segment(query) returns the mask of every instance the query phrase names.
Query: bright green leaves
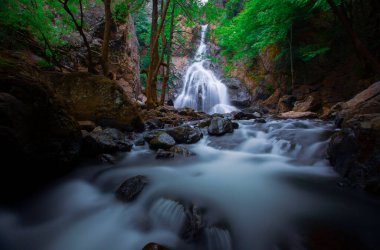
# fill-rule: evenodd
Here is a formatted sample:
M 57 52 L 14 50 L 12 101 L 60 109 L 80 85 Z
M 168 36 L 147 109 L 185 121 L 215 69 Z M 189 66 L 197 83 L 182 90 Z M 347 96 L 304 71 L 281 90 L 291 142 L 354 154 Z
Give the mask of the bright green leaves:
M 223 53 L 227 55 L 232 59 L 249 59 L 255 56 L 263 49 L 270 45 L 286 44 L 290 37 L 291 28 L 294 23 L 301 23 L 308 20 L 316 9 L 323 10 L 327 7 L 325 1 L 297 0 L 284 0 L 231 0 L 226 3 L 227 11 L 226 18 L 222 21 L 222 25 L 216 30 L 219 44 L 223 47 Z M 300 49 L 299 53 L 304 60 L 308 60 L 328 50 L 327 47 L 310 45 Z M 244 7 L 240 5 L 245 2 Z M 241 11 L 237 14 L 236 15 L 236 11 Z M 297 33 L 297 30 L 292 31 Z

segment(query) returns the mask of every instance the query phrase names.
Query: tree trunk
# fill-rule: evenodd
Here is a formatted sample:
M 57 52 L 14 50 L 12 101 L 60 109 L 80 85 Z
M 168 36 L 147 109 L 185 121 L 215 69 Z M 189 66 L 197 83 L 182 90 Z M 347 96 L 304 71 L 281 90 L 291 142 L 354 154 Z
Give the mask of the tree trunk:
M 152 18 L 151 25 L 150 48 L 150 61 L 148 70 L 147 81 L 146 91 L 147 99 L 147 104 L 148 108 L 151 108 L 155 106 L 157 101 L 156 90 L 156 82 L 157 80 L 155 76 L 154 77 L 154 72 L 159 60 L 158 55 L 158 47 L 154 48 L 154 44 L 155 38 L 157 34 L 158 18 L 158 0 L 153 0 L 152 7 Z
M 165 99 L 167 87 L 167 84 L 169 80 L 170 74 L 170 67 L 171 59 L 172 47 L 174 31 L 174 22 L 175 6 L 176 2 L 174 0 L 172 4 L 172 9 L 170 23 L 170 34 L 167 52 L 166 63 L 166 71 L 163 80 L 161 93 L 161 97 L 160 99 L 161 105 L 164 105 L 165 103 Z
M 146 90 L 147 100 L 147 104 L 148 108 L 154 108 L 157 104 L 157 76 L 160 65 L 161 64 L 158 49 L 158 42 L 160 35 L 163 31 L 164 23 L 166 15 L 170 0 L 168 0 L 163 10 L 162 17 L 162 21 L 158 28 L 158 0 L 153 0 L 152 17 L 151 31 L 150 44 L 150 61 L 148 71 Z
M 83 30 L 83 24 L 84 20 L 82 0 L 79 0 L 80 8 L 80 17 L 81 21 L 80 25 L 72 12 L 68 6 L 68 0 L 59 0 L 59 1 L 63 6 L 64 10 L 68 13 L 72 20 L 77 30 L 81 36 L 83 40 L 85 46 L 87 50 L 88 67 L 88 71 L 91 73 L 97 73 L 93 62 L 91 48 L 86 36 Z
M 103 0 L 104 4 L 105 12 L 105 25 L 103 37 L 102 50 L 101 60 L 102 64 L 103 76 L 107 76 L 109 72 L 109 63 L 108 59 L 109 51 L 109 44 L 111 33 L 112 18 L 111 9 L 111 0 Z
M 293 56 L 293 24 L 291 24 L 290 31 L 289 50 L 290 48 L 290 58 L 291 74 L 291 93 L 293 93 L 294 89 L 294 73 Z
M 375 73 L 380 73 L 380 64 L 377 60 L 369 51 L 359 38 L 353 29 L 348 18 L 343 11 L 341 6 L 337 6 L 334 2 L 333 0 L 326 0 L 327 2 L 330 6 L 334 14 L 338 17 L 346 31 L 349 35 L 356 49 L 359 54 L 359 56 L 363 58 L 372 69 Z

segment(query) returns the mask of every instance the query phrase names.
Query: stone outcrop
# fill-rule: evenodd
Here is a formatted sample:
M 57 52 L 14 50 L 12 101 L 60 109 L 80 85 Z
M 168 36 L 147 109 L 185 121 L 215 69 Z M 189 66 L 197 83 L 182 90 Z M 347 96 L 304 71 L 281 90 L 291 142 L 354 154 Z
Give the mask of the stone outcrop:
M 78 123 L 66 112 L 66 107 L 46 84 L 37 80 L 30 74 L 37 74 L 38 70 L 34 68 L 26 69 L 18 62 L 2 58 L 0 66 L 0 157 L 5 171 L 0 178 L 0 192 L 4 199 L 15 197 L 19 194 L 26 195 L 39 186 L 65 173 L 71 169 L 71 165 L 79 156 L 82 140 Z M 14 185 L 16 179 L 19 187 L 8 193 L 9 185 Z
M 111 36 L 109 46 L 109 77 L 117 82 L 129 98 L 139 99 L 143 99 L 140 80 L 140 62 L 139 45 L 132 16 L 128 15 L 123 21 L 112 22 L 111 31 Z M 102 72 L 101 65 L 101 52 L 103 35 L 105 23 L 104 18 L 104 9 L 103 4 L 92 4 L 91 8 L 86 9 L 84 18 L 85 26 L 85 31 L 92 50 L 92 56 L 98 72 Z M 85 71 L 87 66 L 86 58 L 87 51 L 80 36 L 75 31 L 63 37 L 68 43 L 61 49 L 68 52 L 62 58 L 61 63 L 67 67 L 75 70 Z
M 372 85 L 367 89 L 360 93 L 350 100 L 339 105 L 341 110 L 336 113 L 336 123 L 343 129 L 333 135 L 328 148 L 328 155 L 331 162 L 337 172 L 350 181 L 353 186 L 358 187 L 380 195 L 380 81 Z
M 129 98 L 125 94 L 122 88 L 116 82 L 105 77 L 92 75 L 87 73 L 79 73 L 65 74 L 55 73 L 50 75 L 51 86 L 59 96 L 67 102 L 70 114 L 78 120 L 89 120 L 93 121 L 97 124 L 106 127 L 113 127 L 129 131 L 143 131 L 144 125 L 139 114 L 137 105 Z

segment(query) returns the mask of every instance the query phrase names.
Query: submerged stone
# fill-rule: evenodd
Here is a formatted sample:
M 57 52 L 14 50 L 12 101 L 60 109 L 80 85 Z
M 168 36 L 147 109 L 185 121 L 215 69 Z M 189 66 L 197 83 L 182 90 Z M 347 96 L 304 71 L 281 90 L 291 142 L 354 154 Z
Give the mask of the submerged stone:
M 135 199 L 140 193 L 148 183 L 148 178 L 144 176 L 140 175 L 137 175 L 124 181 L 117 190 L 115 194 L 118 199 L 122 201 L 129 202 Z

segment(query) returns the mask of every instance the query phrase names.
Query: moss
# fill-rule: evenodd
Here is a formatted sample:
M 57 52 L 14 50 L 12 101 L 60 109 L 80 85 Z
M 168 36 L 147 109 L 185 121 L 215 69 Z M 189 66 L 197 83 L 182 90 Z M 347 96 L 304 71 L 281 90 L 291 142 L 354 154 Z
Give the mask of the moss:
M 102 76 L 98 76 L 87 73 L 59 74 L 56 73 L 51 75 L 51 80 L 53 87 L 59 95 L 66 99 L 71 108 L 71 114 L 79 120 L 92 120 L 100 125 L 120 128 L 121 129 L 131 130 L 132 128 L 140 130 L 142 122 L 139 113 L 139 108 L 124 95 L 122 88 L 114 81 Z

